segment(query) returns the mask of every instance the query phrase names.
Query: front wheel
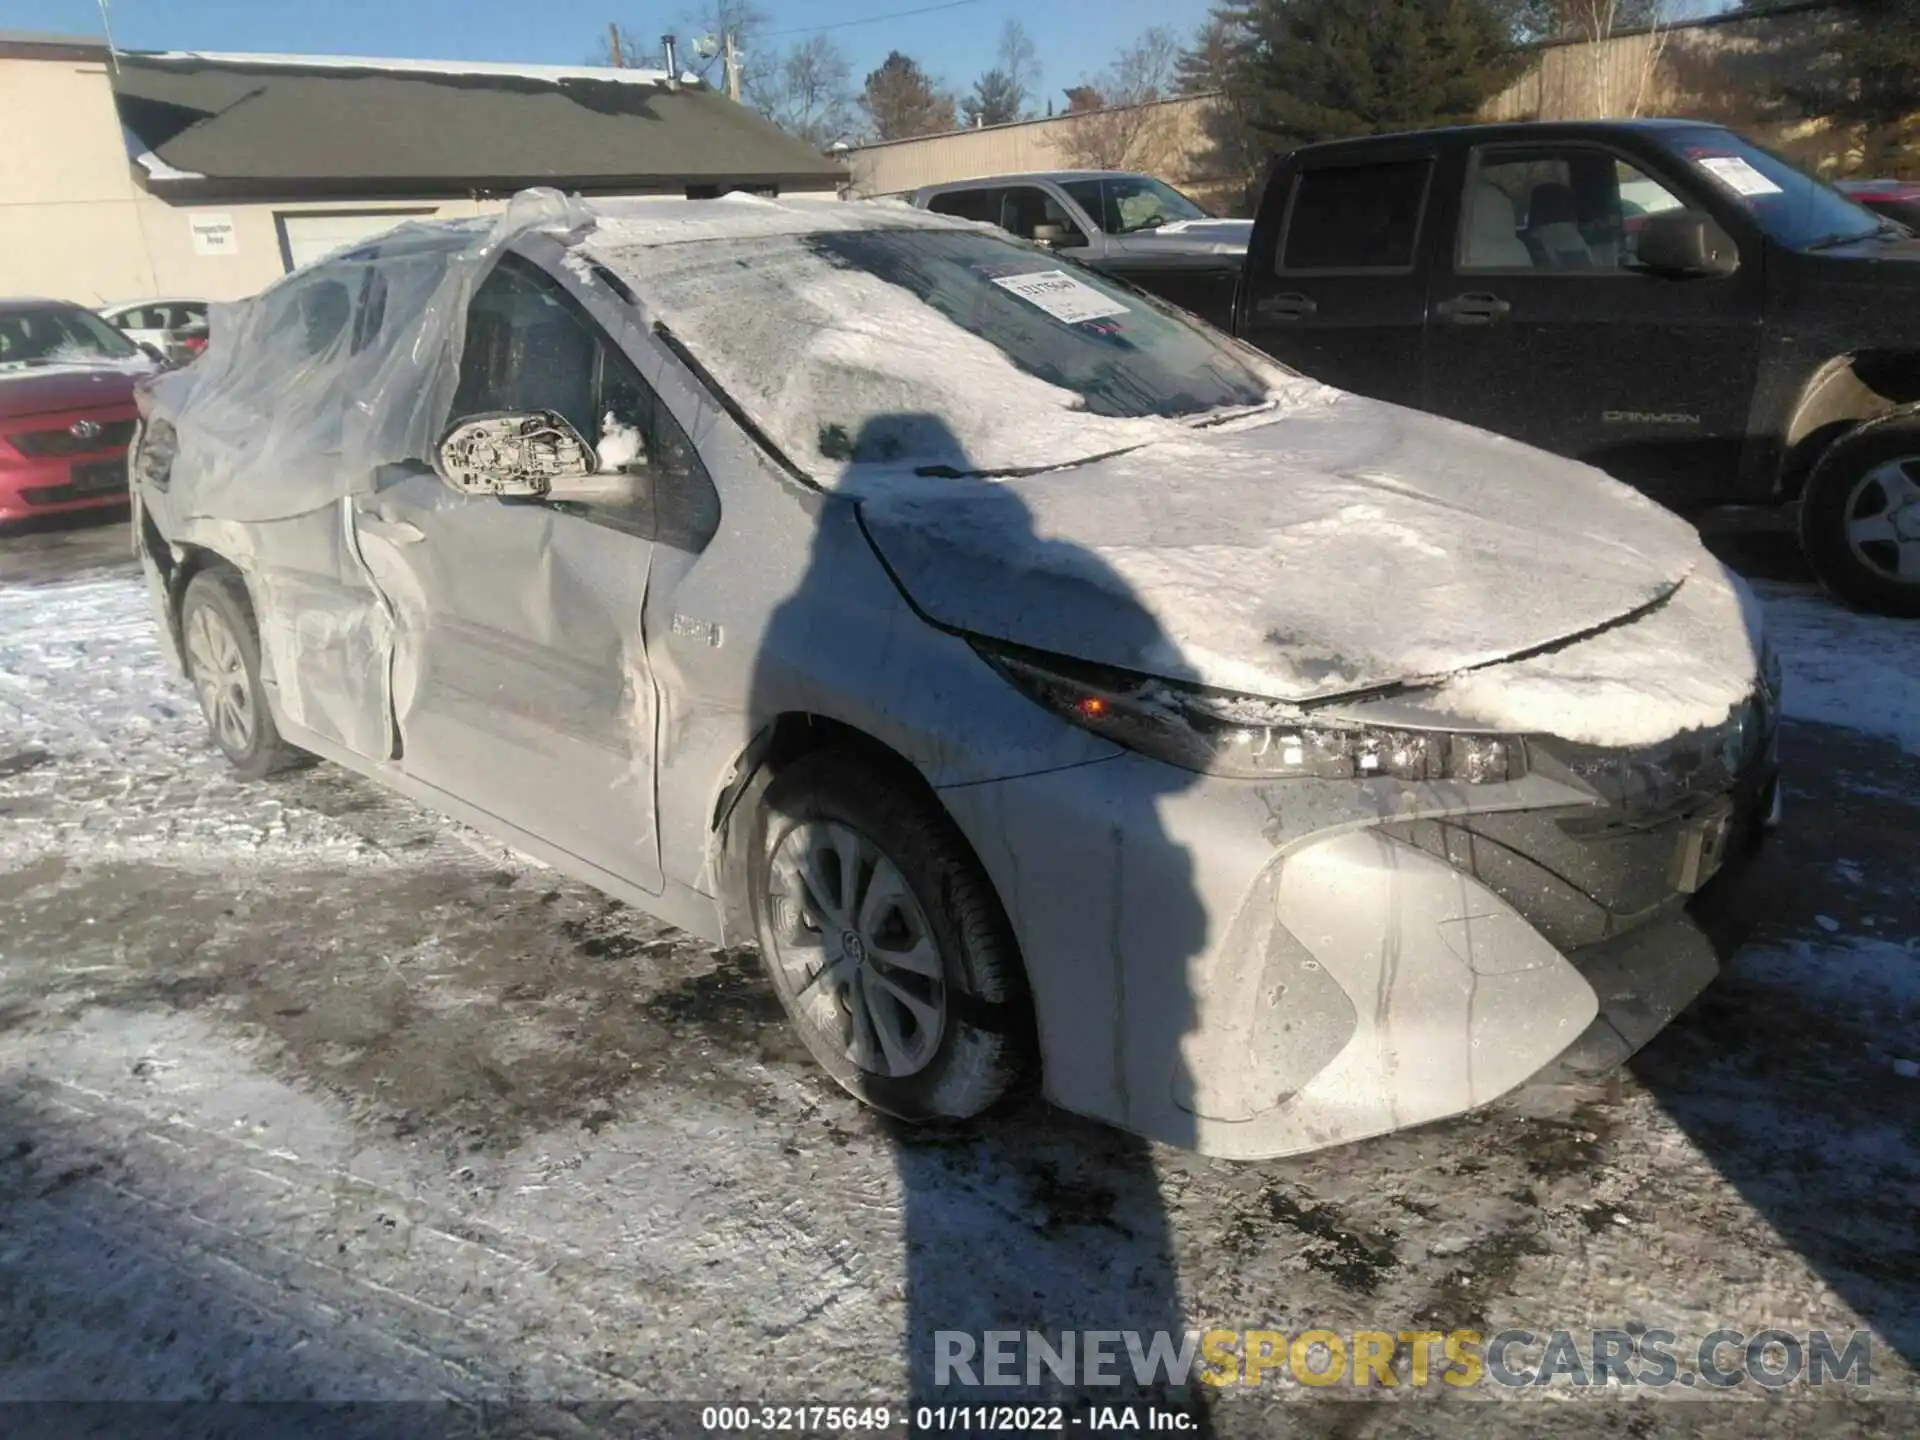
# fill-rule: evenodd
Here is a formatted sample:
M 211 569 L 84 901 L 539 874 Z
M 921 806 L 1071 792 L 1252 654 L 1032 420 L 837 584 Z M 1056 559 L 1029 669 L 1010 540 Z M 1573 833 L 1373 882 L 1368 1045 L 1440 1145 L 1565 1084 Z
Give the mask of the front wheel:
M 1801 510 L 1800 531 L 1803 549 L 1814 572 L 1833 593 L 1858 608 L 1896 616 L 1920 616 L 1920 425 L 1905 419 L 1865 424 L 1834 442 L 1822 456 L 1809 479 Z
M 306 756 L 282 739 L 273 720 L 260 679 L 260 650 L 251 607 L 243 580 L 237 572 L 223 566 L 202 571 L 191 579 L 181 602 L 181 630 L 188 677 L 195 690 L 215 744 L 243 777 L 255 780 L 300 763 Z
M 814 1058 L 847 1090 L 880 1110 L 911 1121 L 971 1118 L 1018 1088 L 1031 1069 L 1033 1024 L 1030 998 L 1009 925 L 988 880 L 951 818 L 907 776 L 846 750 L 804 756 L 772 777 L 757 805 L 748 877 L 761 956 L 783 1007 Z

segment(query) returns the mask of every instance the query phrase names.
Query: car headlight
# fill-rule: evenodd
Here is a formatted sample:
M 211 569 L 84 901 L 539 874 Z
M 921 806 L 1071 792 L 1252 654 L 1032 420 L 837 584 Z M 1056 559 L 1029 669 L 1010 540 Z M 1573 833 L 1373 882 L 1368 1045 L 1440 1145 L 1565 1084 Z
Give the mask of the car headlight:
M 969 641 L 986 662 L 1026 696 L 1067 721 L 1122 746 L 1187 769 L 1236 778 L 1392 778 L 1494 783 L 1520 778 L 1527 770 L 1526 747 L 1519 737 L 1359 725 L 1315 715 L 1277 701 L 1181 683 L 971 637 Z
M 152 417 L 139 424 L 129 451 L 130 479 L 135 486 L 144 481 L 165 489 L 178 446 L 178 438 L 173 426 L 163 419 Z

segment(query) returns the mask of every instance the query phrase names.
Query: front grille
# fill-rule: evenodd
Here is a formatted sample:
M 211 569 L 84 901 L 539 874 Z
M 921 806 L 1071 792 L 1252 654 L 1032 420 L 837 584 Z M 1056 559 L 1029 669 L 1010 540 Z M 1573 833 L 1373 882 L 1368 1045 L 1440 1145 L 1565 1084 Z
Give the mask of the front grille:
M 1562 952 L 1595 944 L 1626 933 L 1688 898 L 1676 881 L 1676 851 L 1689 830 L 1731 804 L 1736 842 L 1743 846 L 1762 818 L 1776 771 L 1769 745 L 1731 777 L 1693 772 L 1694 786 L 1655 798 L 1640 790 L 1607 804 L 1547 810 L 1489 813 L 1384 824 L 1380 830 L 1443 860 L 1488 886 Z
M 94 453 L 125 446 L 132 437 L 136 421 L 128 419 L 100 423 L 100 433 L 87 437 L 75 436 L 68 427 L 31 431 L 8 435 L 9 442 L 21 455 L 35 458 Z

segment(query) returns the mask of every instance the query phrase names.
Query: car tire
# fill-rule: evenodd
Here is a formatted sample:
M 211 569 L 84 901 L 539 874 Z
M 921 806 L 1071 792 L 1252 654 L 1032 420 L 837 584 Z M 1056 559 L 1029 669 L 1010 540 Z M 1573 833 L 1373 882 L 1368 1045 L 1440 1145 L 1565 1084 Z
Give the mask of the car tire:
M 1834 442 L 1822 455 L 1809 478 L 1800 511 L 1800 536 L 1804 554 L 1817 577 L 1837 596 L 1859 609 L 1906 617 L 1920 616 L 1920 424 L 1906 417 L 1861 425 Z
M 190 580 L 181 603 L 182 649 L 188 678 L 194 689 L 214 742 L 241 777 L 257 780 L 302 763 L 308 757 L 280 737 L 260 680 L 260 653 L 256 624 L 243 579 L 236 570 L 223 566 L 202 571 Z
M 911 1122 L 956 1121 L 980 1115 L 1023 1086 L 1034 1068 L 1034 1025 L 1030 994 L 1010 926 L 989 880 L 961 833 L 917 777 L 848 749 L 802 756 L 766 781 L 754 809 L 747 879 L 761 957 L 788 1019 L 819 1064 L 850 1093 L 885 1113 Z M 810 863 L 816 895 L 800 871 Z

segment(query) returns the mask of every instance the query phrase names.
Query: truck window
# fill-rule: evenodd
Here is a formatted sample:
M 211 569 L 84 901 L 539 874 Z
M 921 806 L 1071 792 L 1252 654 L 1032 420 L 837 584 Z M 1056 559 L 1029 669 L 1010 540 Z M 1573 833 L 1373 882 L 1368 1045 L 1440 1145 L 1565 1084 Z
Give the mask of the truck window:
M 927 209 L 932 212 L 980 222 L 999 224 L 999 191 L 989 189 L 973 189 L 943 192 L 934 196 L 928 201 Z
M 1023 239 L 1033 239 L 1040 226 L 1058 227 L 1063 233 L 1061 237 L 1063 243 L 1085 245 L 1087 239 L 1062 205 L 1049 193 L 1037 186 L 1008 186 L 1002 193 L 1003 207 L 999 222 L 1002 228 Z
M 1279 268 L 1281 272 L 1340 270 L 1402 270 L 1412 267 L 1432 161 L 1416 160 L 1306 170 L 1295 181 Z
M 1684 207 L 1665 186 L 1607 151 L 1586 147 L 1476 150 L 1455 253 L 1457 270 L 1617 271 L 1633 267 L 1635 239 L 1647 216 Z

